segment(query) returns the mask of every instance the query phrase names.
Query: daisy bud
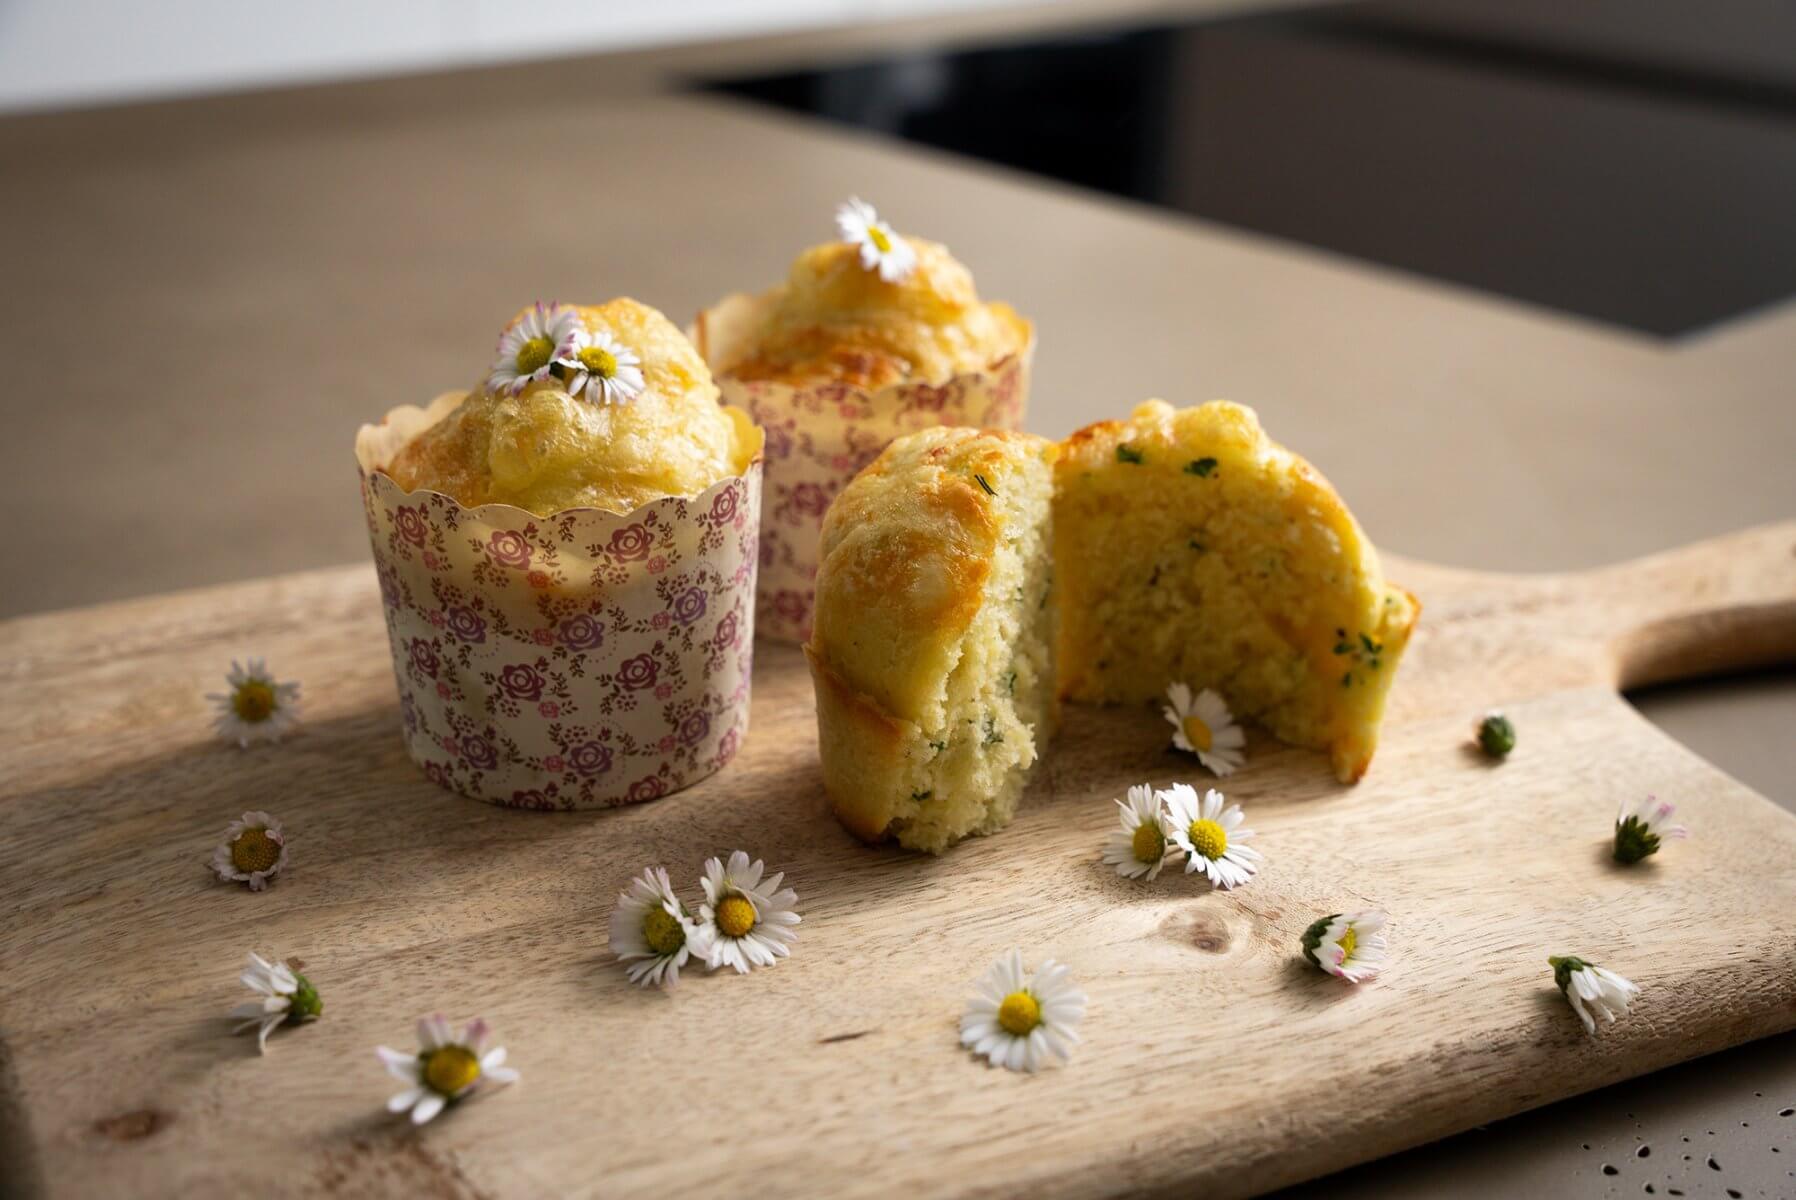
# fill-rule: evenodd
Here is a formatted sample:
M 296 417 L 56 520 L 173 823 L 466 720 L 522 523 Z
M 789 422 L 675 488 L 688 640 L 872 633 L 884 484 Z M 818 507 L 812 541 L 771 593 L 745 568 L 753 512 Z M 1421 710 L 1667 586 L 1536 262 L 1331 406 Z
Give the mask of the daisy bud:
M 1482 719 L 1477 730 L 1477 740 L 1482 750 L 1491 757 L 1500 759 L 1505 757 L 1515 748 L 1516 734 L 1512 723 L 1501 712 L 1491 712 Z

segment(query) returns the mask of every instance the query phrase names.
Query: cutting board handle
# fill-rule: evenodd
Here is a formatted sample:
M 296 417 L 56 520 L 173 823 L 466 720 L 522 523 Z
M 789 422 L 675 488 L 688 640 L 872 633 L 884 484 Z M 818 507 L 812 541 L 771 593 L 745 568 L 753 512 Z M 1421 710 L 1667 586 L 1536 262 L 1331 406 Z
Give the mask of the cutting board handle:
M 1599 604 L 1598 618 L 1610 635 L 1609 650 L 1616 686 L 1625 689 L 1730 671 L 1796 662 L 1796 520 L 1756 528 L 1575 576 L 1582 600 Z

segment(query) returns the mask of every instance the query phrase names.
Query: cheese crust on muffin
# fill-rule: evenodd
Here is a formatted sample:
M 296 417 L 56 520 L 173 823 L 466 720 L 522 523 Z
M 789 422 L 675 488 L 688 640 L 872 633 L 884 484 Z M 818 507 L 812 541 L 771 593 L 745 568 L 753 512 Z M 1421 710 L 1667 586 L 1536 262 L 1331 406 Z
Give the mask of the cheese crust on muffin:
M 744 382 L 769 381 L 798 387 L 833 382 L 869 390 L 912 379 L 938 385 L 959 374 L 986 370 L 994 363 L 1023 351 L 1031 337 L 1031 325 L 1006 304 L 980 302 L 970 272 L 940 244 L 908 238 L 918 257 L 915 269 L 901 282 L 888 282 L 862 265 L 857 247 L 841 241 L 805 249 L 793 263 L 787 281 L 762 297 L 762 324 L 733 352 L 734 360 L 715 364 L 719 374 Z
M 639 358 L 644 385 L 640 393 L 620 404 L 569 395 L 565 379 L 554 377 L 534 381 L 516 395 L 476 386 L 446 417 L 410 441 L 385 470 L 406 491 L 427 489 L 449 495 L 465 507 L 504 502 L 542 516 L 573 508 L 597 508 L 627 514 L 643 504 L 666 497 L 696 495 L 721 480 L 745 473 L 759 443 L 745 417 L 719 405 L 717 388 L 706 365 L 684 334 L 660 312 L 629 298 L 575 309 L 590 334 L 606 334 Z
M 1220 401 L 1180 410 L 1156 399 L 1138 406 L 1128 420 L 1095 423 L 1067 439 L 1057 462 L 1053 549 L 1061 612 L 1057 645 L 1060 697 L 1079 701 L 1141 703 L 1161 700 L 1170 682 L 1220 691 L 1236 715 L 1256 722 L 1286 743 L 1326 750 L 1341 782 L 1360 779 L 1373 755 L 1386 696 L 1420 610 L 1414 596 L 1384 580 L 1376 551 L 1334 489 L 1309 463 L 1267 438 L 1251 408 Z
M 897 439 L 838 495 L 825 517 L 812 639 L 805 648 L 815 681 L 823 778 L 834 810 L 847 829 L 869 842 L 893 837 L 904 847 L 937 853 L 965 836 L 990 832 L 1008 823 L 1056 716 L 1052 655 L 1053 589 L 1049 572 L 1053 443 L 1024 433 L 937 427 Z

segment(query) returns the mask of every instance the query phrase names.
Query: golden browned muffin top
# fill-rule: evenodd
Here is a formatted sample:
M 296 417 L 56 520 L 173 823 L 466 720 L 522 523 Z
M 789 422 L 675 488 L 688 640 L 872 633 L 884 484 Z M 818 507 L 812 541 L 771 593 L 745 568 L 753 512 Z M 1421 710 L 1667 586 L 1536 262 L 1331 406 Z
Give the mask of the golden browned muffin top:
M 1021 352 L 1031 338 L 1031 325 L 1006 304 L 980 302 L 970 272 L 940 244 L 905 238 L 914 253 L 915 267 L 894 283 L 866 264 L 858 247 L 845 241 L 814 246 L 797 256 L 786 282 L 765 295 L 763 324 L 731 362 L 718 364 L 719 373 L 741 381 L 769 381 L 795 385 L 832 381 L 870 389 L 912 378 L 938 385 L 957 374 L 986 369 L 1003 358 Z
M 740 413 L 720 407 L 710 371 L 686 337 L 661 312 L 629 298 L 619 298 L 600 305 L 527 308 L 510 323 L 492 374 L 443 419 L 408 443 L 384 469 L 406 491 L 425 488 L 449 495 L 465 506 L 504 502 L 541 515 L 582 506 L 626 513 L 657 498 L 692 495 L 746 470 L 760 441 Z M 525 336 L 542 330 L 543 343 Z

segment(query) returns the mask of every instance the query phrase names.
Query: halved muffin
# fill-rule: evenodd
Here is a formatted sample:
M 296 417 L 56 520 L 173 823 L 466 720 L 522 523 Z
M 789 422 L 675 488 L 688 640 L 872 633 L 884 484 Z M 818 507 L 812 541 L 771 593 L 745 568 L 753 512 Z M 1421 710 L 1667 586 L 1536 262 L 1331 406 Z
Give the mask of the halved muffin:
M 1056 468 L 1054 551 L 1061 615 L 1057 646 L 1060 697 L 1080 701 L 1138 703 L 1158 700 L 1173 681 L 1219 691 L 1237 715 L 1257 722 L 1286 743 L 1327 750 L 1339 780 L 1357 781 L 1372 759 L 1386 695 L 1420 609 L 1413 596 L 1384 580 L 1376 552 L 1338 495 L 1313 466 L 1267 438 L 1252 409 L 1220 401 L 1181 411 L 1157 399 L 1138 406 L 1128 420 L 1094 423 L 1065 441 Z
M 815 681 L 824 782 L 834 809 L 846 827 L 869 842 L 893 837 L 908 848 L 937 853 L 967 835 L 991 832 L 1009 822 L 1040 748 L 1051 733 L 1056 711 L 1052 649 L 1054 606 L 1049 566 L 1054 443 L 1024 433 L 936 427 L 895 440 L 836 497 L 823 523 L 813 634 L 805 649 Z

